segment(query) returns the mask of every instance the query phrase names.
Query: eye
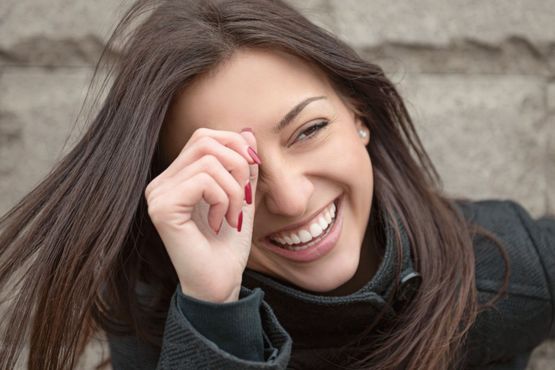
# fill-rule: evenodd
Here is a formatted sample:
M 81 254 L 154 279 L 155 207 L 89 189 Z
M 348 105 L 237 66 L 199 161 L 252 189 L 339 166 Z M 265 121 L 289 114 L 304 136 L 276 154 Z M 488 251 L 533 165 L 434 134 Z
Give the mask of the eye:
M 316 133 L 328 125 L 330 123 L 329 122 L 325 120 L 317 123 L 311 126 L 305 130 L 300 133 L 297 137 L 296 141 L 303 141 L 308 139 L 315 135 Z

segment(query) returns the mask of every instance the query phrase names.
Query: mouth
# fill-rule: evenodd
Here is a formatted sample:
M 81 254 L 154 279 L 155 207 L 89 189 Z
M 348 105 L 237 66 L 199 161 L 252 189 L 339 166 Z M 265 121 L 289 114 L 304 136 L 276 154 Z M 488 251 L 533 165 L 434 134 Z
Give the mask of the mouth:
M 295 229 L 273 234 L 264 238 L 264 246 L 273 252 L 289 259 L 301 262 L 308 262 L 318 258 L 329 252 L 335 245 L 340 235 L 342 223 L 342 209 L 341 204 L 342 196 L 339 196 L 310 221 L 304 225 Z

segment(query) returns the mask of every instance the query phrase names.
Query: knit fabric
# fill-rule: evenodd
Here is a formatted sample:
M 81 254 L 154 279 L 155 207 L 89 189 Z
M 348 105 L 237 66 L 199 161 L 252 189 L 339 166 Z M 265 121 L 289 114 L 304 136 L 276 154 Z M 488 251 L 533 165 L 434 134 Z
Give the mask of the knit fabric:
M 241 298 L 248 298 L 259 287 L 265 292 L 259 311 L 262 334 L 266 342 L 263 361 L 250 361 L 222 349 L 226 345 L 209 340 L 217 338 L 218 325 L 202 325 L 202 319 L 210 320 L 213 316 L 194 313 L 175 293 L 169 308 L 161 351 L 144 345 L 135 338 L 109 336 L 113 370 L 130 369 L 327 369 L 337 368 L 328 360 L 342 358 L 338 348 L 368 325 L 379 311 L 387 307 L 387 300 L 399 301 L 403 297 L 404 283 L 416 276 L 410 256 L 410 246 L 403 230 L 401 235 L 403 243 L 400 251 L 396 250 L 391 226 L 386 223 L 384 231 L 386 238 L 384 257 L 376 274 L 364 287 L 350 295 L 341 297 L 328 297 L 305 293 L 288 284 L 249 270 L 245 272 Z M 503 242 L 509 258 L 511 271 L 507 295 L 492 308 L 481 312 L 469 335 L 466 354 L 466 369 L 525 370 L 531 350 L 554 332 L 555 234 L 555 218 L 545 217 L 535 220 L 519 205 L 511 201 L 489 201 L 460 202 L 459 207 L 465 217 L 489 230 Z M 490 240 L 477 236 L 474 241 L 476 258 L 476 281 L 480 302 L 484 303 L 494 296 L 502 284 L 504 265 L 502 256 Z M 252 307 L 248 315 L 240 311 L 228 315 L 220 330 L 241 333 L 247 342 L 260 337 L 260 333 L 253 333 L 252 312 Z M 395 315 L 394 309 L 387 308 L 386 317 Z M 401 287 L 396 291 L 392 288 L 397 284 Z M 230 352 L 238 350 L 231 345 Z M 399 274 L 394 273 L 399 266 Z
M 261 289 L 257 288 L 251 293 L 243 292 L 238 301 L 222 304 L 217 304 L 199 300 L 184 294 L 179 286 L 177 290 L 177 308 L 190 321 L 192 325 L 200 334 L 211 342 L 216 343 L 220 349 L 241 359 L 253 361 L 264 361 L 264 340 L 261 320 L 258 312 L 264 295 Z

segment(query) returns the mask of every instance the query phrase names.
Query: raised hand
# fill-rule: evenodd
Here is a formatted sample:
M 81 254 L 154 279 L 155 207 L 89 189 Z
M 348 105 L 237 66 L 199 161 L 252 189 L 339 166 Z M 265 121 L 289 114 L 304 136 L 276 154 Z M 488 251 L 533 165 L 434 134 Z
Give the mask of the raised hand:
M 169 167 L 149 183 L 145 190 L 149 215 L 165 246 L 176 271 L 184 294 L 210 302 L 230 302 L 238 299 L 242 277 L 250 251 L 255 208 L 254 201 L 260 161 L 256 153 L 256 140 L 252 132 L 246 131 L 240 133 L 202 128 L 197 129 Z

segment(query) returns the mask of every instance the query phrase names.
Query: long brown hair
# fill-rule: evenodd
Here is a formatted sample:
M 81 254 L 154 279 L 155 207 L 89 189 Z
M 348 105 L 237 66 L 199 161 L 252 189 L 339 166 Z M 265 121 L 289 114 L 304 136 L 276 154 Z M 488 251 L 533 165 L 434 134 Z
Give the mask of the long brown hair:
M 456 367 L 464 358 L 462 351 L 465 337 L 479 310 L 475 285 L 472 237 L 481 230 L 466 222 L 452 200 L 442 195 L 440 179 L 420 141 L 402 99 L 381 68 L 362 59 L 348 46 L 326 31 L 313 24 L 282 0 L 144 0 L 134 5 L 120 22 L 105 49 L 112 52 L 117 44 L 121 48 L 109 75 L 111 85 L 101 106 L 82 138 L 39 185 L 0 219 L 0 285 L 7 307 L 3 317 L 0 356 L 0 369 L 12 369 L 25 341 L 29 340 L 29 369 L 73 369 L 90 337 L 101 330 L 114 334 L 134 335 L 153 346 L 160 347 L 168 305 L 179 279 L 148 216 L 144 193 L 145 186 L 164 169 L 158 139 L 173 99 L 196 77 L 213 69 L 228 58 L 239 48 L 278 49 L 300 57 L 324 71 L 339 93 L 351 103 L 372 133 L 368 149 L 373 165 L 375 183 L 374 200 L 391 220 L 400 220 L 393 224 L 399 235 L 401 227 L 407 232 L 416 268 L 423 276 L 421 287 L 415 297 L 378 341 L 360 345 L 368 354 L 358 365 L 362 368 L 397 369 L 444 369 Z M 153 287 L 154 295 L 139 295 L 143 286 Z M 99 65 L 103 67 L 108 58 L 103 57 Z M 399 237 L 396 248 L 402 254 Z

